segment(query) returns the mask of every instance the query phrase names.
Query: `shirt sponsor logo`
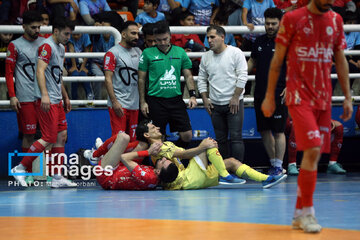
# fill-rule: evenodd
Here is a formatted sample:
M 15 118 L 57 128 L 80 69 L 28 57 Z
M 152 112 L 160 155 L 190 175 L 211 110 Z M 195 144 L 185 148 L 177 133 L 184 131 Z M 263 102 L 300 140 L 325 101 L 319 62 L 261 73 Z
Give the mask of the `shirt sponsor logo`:
M 175 69 L 172 65 L 170 70 L 166 70 L 166 71 L 162 78 L 161 76 L 159 83 L 160 83 L 160 88 L 163 89 L 169 89 L 176 88 L 176 76 L 174 75 Z
M 324 132 L 329 133 L 329 128 L 327 127 L 321 126 L 319 127 L 320 131 Z
M 142 54 L 139 60 L 140 63 L 143 63 L 143 56 Z
M 320 48 L 312 47 L 308 47 L 304 46 L 302 47 L 298 47 L 296 50 L 297 56 L 300 57 L 300 60 L 305 61 L 320 61 L 327 62 L 331 61 L 331 58 L 333 54 L 333 50 L 330 48 L 318 47 Z

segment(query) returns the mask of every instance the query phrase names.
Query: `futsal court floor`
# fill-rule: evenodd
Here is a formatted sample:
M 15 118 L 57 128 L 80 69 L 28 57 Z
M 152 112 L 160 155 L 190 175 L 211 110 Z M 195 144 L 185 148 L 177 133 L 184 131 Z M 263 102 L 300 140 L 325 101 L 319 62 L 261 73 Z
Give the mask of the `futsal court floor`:
M 195 239 L 193 240 L 212 239 L 231 240 L 235 239 L 258 240 L 278 239 L 282 240 L 301 239 L 320 239 L 329 240 L 333 239 L 360 240 L 360 173 L 350 173 L 345 176 L 330 175 L 319 173 L 314 200 L 317 218 L 323 229 L 320 234 L 306 234 L 299 230 L 292 230 L 290 226 L 296 198 L 296 177 L 289 176 L 285 182 L 275 187 L 266 190 L 262 189 L 260 184 L 250 181 L 237 187 L 217 187 L 208 189 L 180 191 L 106 191 L 97 186 L 95 181 L 88 182 L 89 186 L 83 186 L 83 182 L 79 181 L 80 187 L 76 189 L 52 189 L 46 186 L 40 186 L 24 189 L 20 187 L 8 186 L 12 182 L 0 181 L 0 240 L 21 239 L 74 240 L 87 239 L 126 240 L 131 239 L 162 240 Z

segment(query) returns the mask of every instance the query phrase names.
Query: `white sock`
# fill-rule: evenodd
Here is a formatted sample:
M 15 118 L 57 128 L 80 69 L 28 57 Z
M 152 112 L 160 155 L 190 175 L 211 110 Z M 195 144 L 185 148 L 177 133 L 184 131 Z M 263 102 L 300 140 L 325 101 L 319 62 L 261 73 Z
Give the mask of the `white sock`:
M 315 216 L 315 210 L 313 206 L 311 207 L 303 207 L 302 211 L 302 215 L 304 216 L 309 215 Z
M 25 171 L 26 169 L 24 165 L 20 163 L 20 164 L 15 167 L 16 170 L 21 171 Z
M 282 167 L 283 161 L 279 159 L 277 159 L 275 158 L 274 166 L 277 167 L 283 168 Z
M 333 165 L 334 164 L 338 162 L 336 161 L 329 161 L 329 166 Z
M 296 218 L 302 215 L 302 209 L 295 209 L 294 216 L 294 218 Z
M 275 160 L 277 159 L 273 158 L 275 159 L 270 159 L 271 166 L 275 167 Z

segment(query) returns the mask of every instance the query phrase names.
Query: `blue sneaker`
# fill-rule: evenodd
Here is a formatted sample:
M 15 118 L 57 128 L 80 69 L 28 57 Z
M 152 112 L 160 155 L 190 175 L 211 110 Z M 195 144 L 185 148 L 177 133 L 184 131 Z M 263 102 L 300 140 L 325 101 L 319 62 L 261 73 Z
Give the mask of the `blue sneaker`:
M 286 179 L 287 177 L 287 175 L 285 174 L 281 175 L 270 175 L 266 180 L 262 182 L 263 188 L 266 189 L 276 185 L 280 183 Z
M 282 175 L 283 173 L 283 168 L 281 167 L 276 167 L 272 166 L 269 168 L 268 175 Z
M 220 175 L 219 185 L 236 185 L 245 184 L 246 182 L 246 180 L 239 178 L 236 176 L 236 177 L 229 174 L 229 175 L 225 177 L 221 177 Z

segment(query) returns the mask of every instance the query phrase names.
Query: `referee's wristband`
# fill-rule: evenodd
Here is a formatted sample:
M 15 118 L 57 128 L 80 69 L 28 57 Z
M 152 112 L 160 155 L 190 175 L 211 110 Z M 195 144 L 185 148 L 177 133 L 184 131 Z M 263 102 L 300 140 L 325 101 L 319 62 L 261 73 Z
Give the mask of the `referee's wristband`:
M 196 91 L 194 90 L 189 90 L 189 96 L 192 97 L 196 97 Z
M 146 150 L 142 151 L 138 151 L 137 153 L 138 157 L 148 157 L 149 156 L 149 152 Z

